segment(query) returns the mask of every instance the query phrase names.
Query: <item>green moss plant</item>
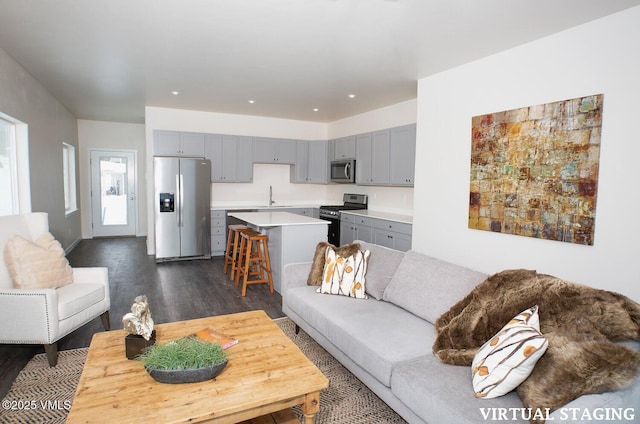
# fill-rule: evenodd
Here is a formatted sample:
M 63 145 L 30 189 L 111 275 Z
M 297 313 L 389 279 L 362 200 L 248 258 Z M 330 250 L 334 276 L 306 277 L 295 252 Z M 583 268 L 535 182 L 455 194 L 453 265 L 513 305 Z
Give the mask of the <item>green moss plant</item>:
M 146 349 L 144 353 L 136 358 L 136 359 L 144 362 L 146 368 L 150 369 L 167 370 L 180 370 L 207 367 L 217 365 L 223 362 L 226 358 L 226 354 L 220 344 L 207 342 L 201 340 L 194 337 L 186 337 L 163 344 L 156 344 Z

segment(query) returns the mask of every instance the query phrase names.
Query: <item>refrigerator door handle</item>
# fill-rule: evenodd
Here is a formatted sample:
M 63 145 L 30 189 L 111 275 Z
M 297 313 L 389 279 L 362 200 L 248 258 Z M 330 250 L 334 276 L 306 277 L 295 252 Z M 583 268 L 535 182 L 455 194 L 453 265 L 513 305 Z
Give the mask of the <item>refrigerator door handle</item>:
M 178 222 L 178 226 L 180 227 L 184 227 L 184 216 L 183 212 L 184 202 L 184 186 L 183 182 L 184 182 L 183 174 L 179 174 L 178 177 L 179 205 Z

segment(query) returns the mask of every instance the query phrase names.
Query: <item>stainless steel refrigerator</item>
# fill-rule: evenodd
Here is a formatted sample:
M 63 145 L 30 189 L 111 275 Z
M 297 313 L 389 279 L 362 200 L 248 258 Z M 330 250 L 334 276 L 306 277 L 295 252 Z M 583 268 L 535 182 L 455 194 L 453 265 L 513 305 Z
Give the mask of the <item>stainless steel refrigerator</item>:
M 155 205 L 155 243 L 156 261 L 187 259 L 210 258 L 210 213 L 211 181 L 211 162 L 207 159 L 167 157 L 154 157 Z

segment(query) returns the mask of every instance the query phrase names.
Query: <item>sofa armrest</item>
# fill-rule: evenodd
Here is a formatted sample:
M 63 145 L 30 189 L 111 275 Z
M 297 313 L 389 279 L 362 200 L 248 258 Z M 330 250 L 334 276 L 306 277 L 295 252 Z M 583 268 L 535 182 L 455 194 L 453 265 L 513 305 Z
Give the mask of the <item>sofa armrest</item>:
M 281 284 L 281 294 L 284 298 L 287 290 L 292 287 L 306 286 L 309 274 L 312 264 L 311 262 L 307 262 L 303 263 L 292 263 L 284 265 L 283 276 Z
M 0 292 L 0 322 L 7 324 L 0 327 L 0 343 L 23 343 L 48 344 L 54 342 L 58 332 L 58 295 L 56 289 L 25 289 L 3 288 Z

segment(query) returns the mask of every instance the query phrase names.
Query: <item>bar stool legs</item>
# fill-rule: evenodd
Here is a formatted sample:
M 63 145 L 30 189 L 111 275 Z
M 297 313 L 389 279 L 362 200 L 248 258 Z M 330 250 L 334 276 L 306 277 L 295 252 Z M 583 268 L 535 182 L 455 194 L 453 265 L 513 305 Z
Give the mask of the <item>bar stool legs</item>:
M 237 270 L 238 260 L 237 262 L 239 251 L 240 235 L 242 232 L 250 230 L 250 228 L 244 225 L 229 225 L 229 233 L 225 253 L 225 259 L 223 271 L 226 275 L 228 266 L 230 265 L 230 279 L 234 281 L 235 274 Z
M 247 286 L 251 284 L 268 284 L 270 293 L 273 293 L 273 283 L 268 246 L 268 236 L 251 230 L 240 233 L 241 239 L 238 260 L 238 271 L 235 277 L 235 283 L 238 287 L 241 277 L 243 282 L 242 289 L 242 297 L 246 296 Z

